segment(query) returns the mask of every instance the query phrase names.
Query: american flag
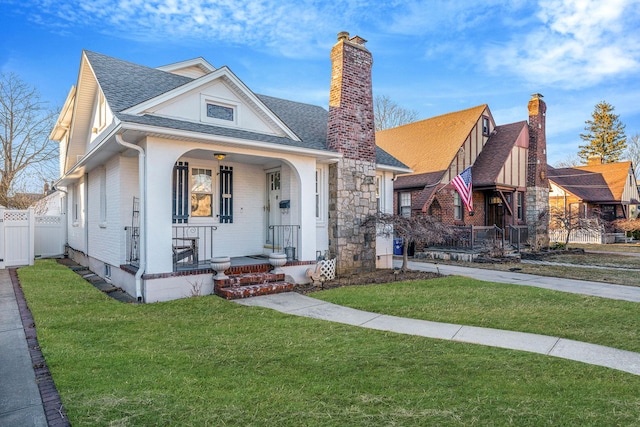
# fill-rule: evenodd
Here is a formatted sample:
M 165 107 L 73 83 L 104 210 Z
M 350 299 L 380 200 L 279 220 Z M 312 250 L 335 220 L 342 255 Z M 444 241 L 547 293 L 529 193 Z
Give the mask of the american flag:
M 468 167 L 461 173 L 454 178 L 451 182 L 459 193 L 462 200 L 469 212 L 473 211 L 472 188 L 472 180 L 471 167 Z

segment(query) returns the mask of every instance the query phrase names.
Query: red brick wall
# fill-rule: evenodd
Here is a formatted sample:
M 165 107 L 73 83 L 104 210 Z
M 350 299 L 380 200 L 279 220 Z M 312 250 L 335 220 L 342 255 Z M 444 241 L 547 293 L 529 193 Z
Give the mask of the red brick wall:
M 358 36 L 348 39 L 348 33 L 340 33 L 338 41 L 331 51 L 332 71 L 329 105 L 329 117 L 327 141 L 328 147 L 344 154 L 345 158 L 368 161 L 375 163 L 376 159 L 376 152 L 373 103 L 371 77 L 371 70 L 373 62 L 371 53 L 365 48 L 362 40 Z

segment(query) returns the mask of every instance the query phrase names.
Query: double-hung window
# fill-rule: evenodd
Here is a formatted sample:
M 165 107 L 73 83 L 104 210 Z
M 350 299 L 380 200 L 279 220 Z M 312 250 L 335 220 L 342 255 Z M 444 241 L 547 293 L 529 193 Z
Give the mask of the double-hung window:
M 212 217 L 213 183 L 212 170 L 203 168 L 191 168 L 191 216 L 196 217 Z
M 410 217 L 411 215 L 411 193 L 409 192 L 403 192 L 399 193 L 399 214 L 406 217 Z
M 462 201 L 460 195 L 457 191 L 454 194 L 454 219 L 457 220 L 461 220 L 463 219 L 462 214 L 463 216 Z

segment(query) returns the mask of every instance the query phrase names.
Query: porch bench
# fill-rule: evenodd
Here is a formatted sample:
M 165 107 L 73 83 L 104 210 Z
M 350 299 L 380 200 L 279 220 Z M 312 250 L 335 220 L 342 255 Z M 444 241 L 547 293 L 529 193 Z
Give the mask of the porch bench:
M 174 242 L 172 249 L 173 251 L 173 263 L 175 264 L 178 262 L 188 258 L 190 264 L 198 264 L 198 237 L 180 237 L 178 238 L 173 238 Z

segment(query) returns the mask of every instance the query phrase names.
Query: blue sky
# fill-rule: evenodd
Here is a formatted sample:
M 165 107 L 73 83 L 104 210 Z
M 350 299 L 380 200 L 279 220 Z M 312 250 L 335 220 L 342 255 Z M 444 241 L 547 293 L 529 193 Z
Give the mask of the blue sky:
M 363 37 L 374 57 L 373 84 L 374 95 L 386 95 L 401 106 L 417 112 L 422 119 L 487 103 L 498 125 L 527 119 L 527 103 L 532 93 L 542 93 L 547 104 L 547 135 L 549 164 L 575 156 L 581 143 L 579 136 L 596 103 L 605 100 L 614 106 L 630 137 L 640 131 L 640 0 L 562 0 L 406 1 L 344 0 L 327 2 L 307 0 L 221 1 L 187 0 L 0 0 L 0 72 L 14 72 L 36 87 L 52 106 L 61 106 L 76 80 L 82 48 L 153 67 L 201 56 L 217 67 L 228 65 L 254 92 L 327 107 L 330 75 L 329 52 L 340 30 Z

